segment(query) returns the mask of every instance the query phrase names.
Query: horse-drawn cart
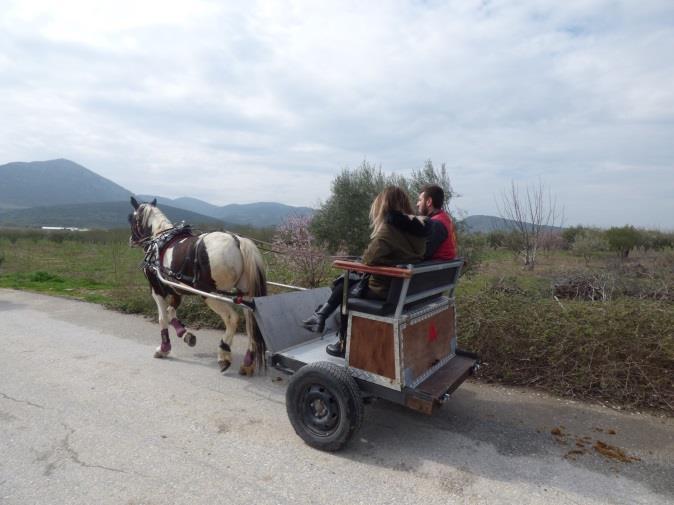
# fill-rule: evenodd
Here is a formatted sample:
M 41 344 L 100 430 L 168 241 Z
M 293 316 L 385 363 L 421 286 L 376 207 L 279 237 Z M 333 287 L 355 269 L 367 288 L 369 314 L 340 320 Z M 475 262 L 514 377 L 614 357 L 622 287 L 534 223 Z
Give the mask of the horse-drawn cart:
M 167 357 L 171 351 L 168 325 L 172 325 L 179 337 L 194 346 L 196 339 L 175 316 L 182 295 L 191 294 L 203 297 L 209 306 L 222 317 L 226 327 L 225 338 L 220 343 L 218 362 L 223 372 L 231 365 L 231 342 L 239 317 L 230 305 L 237 304 L 246 310 L 249 346 L 239 373 L 252 374 L 257 359 L 292 375 L 286 394 L 287 413 L 298 435 L 310 445 L 323 450 L 338 450 L 346 444 L 361 425 L 364 399 L 381 398 L 429 414 L 478 367 L 478 357 L 457 348 L 454 291 L 463 264 L 461 260 L 392 267 L 374 267 L 355 262 L 335 261 L 334 266 L 345 270 L 344 295 L 338 317 L 328 322 L 321 336 L 302 328 L 302 320 L 331 295 L 328 287 L 310 290 L 264 281 L 264 266 L 260 253 L 251 240 L 228 232 L 218 232 L 196 235 L 185 225 L 174 226 L 156 206 L 156 201 L 141 204 L 132 197 L 133 213 L 128 216 L 131 229 L 130 245 L 143 246 L 145 256 L 142 266 L 158 308 L 162 342 L 154 354 L 158 358 Z M 368 273 L 391 277 L 391 283 L 386 301 L 348 297 L 350 272 Z M 325 352 L 325 345 L 337 341 L 338 326 L 347 333 L 345 358 L 332 357 Z M 266 283 L 292 289 L 297 291 L 266 296 Z M 257 332 L 249 318 L 251 311 L 257 324 Z
M 247 299 L 197 292 L 201 295 L 239 304 L 246 310 L 252 311 L 265 343 L 267 364 L 292 376 L 286 392 L 286 405 L 289 419 L 298 435 L 308 444 L 321 450 L 336 451 L 345 446 L 362 423 L 364 401 L 374 398 L 387 400 L 430 415 L 479 365 L 478 357 L 457 347 L 454 292 L 463 260 L 447 262 L 432 262 L 395 268 L 369 266 L 356 262 L 335 261 L 334 266 L 345 270 L 345 296 L 338 316 L 328 320 L 323 334 L 318 335 L 302 327 L 301 321 L 330 296 L 330 288 L 305 289 L 273 283 L 296 291 Z M 347 297 L 349 272 L 373 273 L 392 277 L 392 281 L 387 300 L 372 300 Z M 344 358 L 329 356 L 325 350 L 326 344 L 335 342 L 341 321 L 347 322 L 346 354 Z M 197 291 L 167 279 L 157 270 L 161 283 L 188 291 Z

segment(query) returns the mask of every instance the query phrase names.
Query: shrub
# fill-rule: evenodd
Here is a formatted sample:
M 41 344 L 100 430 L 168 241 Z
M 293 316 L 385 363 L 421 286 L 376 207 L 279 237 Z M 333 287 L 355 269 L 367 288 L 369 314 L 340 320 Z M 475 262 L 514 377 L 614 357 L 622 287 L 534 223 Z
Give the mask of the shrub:
M 631 250 L 642 244 L 642 235 L 637 229 L 632 226 L 625 226 L 620 228 L 616 227 L 613 227 L 606 231 L 606 237 L 608 241 L 610 249 L 617 252 L 623 258 L 627 258 Z
M 493 230 L 486 235 L 487 244 L 492 248 L 495 249 L 503 247 L 505 244 L 507 234 L 502 230 Z
M 665 249 L 674 247 L 674 235 L 655 230 L 647 230 L 641 232 L 642 236 L 642 245 L 645 250 L 661 251 Z
M 578 234 L 571 246 L 571 250 L 572 254 L 585 258 L 586 263 L 588 264 L 592 257 L 598 254 L 609 250 L 609 242 L 601 231 L 588 229 L 584 229 L 583 232 Z
M 515 256 L 518 257 L 523 249 L 524 247 L 524 242 L 520 234 L 514 231 L 506 233 L 504 240 L 503 246 L 508 250 L 514 253 Z
M 467 233 L 459 231 L 457 239 L 458 256 L 464 259 L 465 263 L 463 269 L 463 274 L 468 274 L 475 273 L 479 267 L 485 256 L 487 247 L 487 241 L 484 235 L 473 233 Z
M 539 248 L 543 249 L 544 251 L 561 250 L 565 248 L 565 242 L 561 233 L 555 230 L 551 230 L 541 234 L 539 241 Z
M 586 272 L 569 273 L 556 281 L 553 286 L 553 291 L 554 295 L 561 299 L 583 300 L 596 301 L 608 301 L 612 299 L 616 281 L 614 276 L 608 273 L 600 272 Z
M 575 226 L 566 228 L 562 231 L 562 237 L 566 244 L 566 247 L 569 248 L 574 244 L 578 236 L 583 234 L 587 230 L 583 226 L 577 225 L 579 226 Z
M 563 396 L 599 400 L 636 407 L 654 407 L 674 413 L 674 312 L 669 304 L 659 302 L 627 300 L 598 304 L 566 301 L 562 307 L 552 299 L 536 299 L 515 293 L 483 291 L 474 295 L 460 297 L 458 301 L 458 332 L 461 347 L 478 352 L 484 363 L 481 373 L 486 379 L 506 384 L 539 387 Z

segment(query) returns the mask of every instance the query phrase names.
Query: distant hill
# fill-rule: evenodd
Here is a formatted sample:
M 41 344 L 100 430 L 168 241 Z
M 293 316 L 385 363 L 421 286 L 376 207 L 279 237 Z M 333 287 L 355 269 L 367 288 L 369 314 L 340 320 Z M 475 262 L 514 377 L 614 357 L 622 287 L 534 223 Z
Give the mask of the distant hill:
M 170 205 L 174 207 L 181 208 L 213 217 L 231 223 L 242 225 L 249 225 L 258 227 L 273 226 L 278 225 L 289 216 L 311 215 L 316 211 L 308 207 L 296 207 L 274 202 L 261 202 L 246 204 L 231 204 L 219 207 L 195 198 L 185 197 L 174 199 L 156 196 L 158 205 Z M 155 197 L 150 195 L 138 195 L 138 198 L 144 201 L 150 201 Z
M 128 201 L 61 205 L 45 207 L 34 207 L 26 209 L 0 210 L 0 226 L 27 227 L 53 226 L 108 229 L 128 227 L 128 215 L 133 209 Z M 205 225 L 210 227 L 227 228 L 232 223 L 226 223 L 212 217 L 169 206 L 165 205 L 159 207 L 163 212 L 173 223 L 183 221 L 196 227 Z
M 514 223 L 513 221 L 494 216 L 478 215 L 473 216 L 468 216 L 459 223 L 464 226 L 468 232 L 475 233 L 489 233 L 498 230 L 508 231 L 514 229 Z M 558 227 L 544 227 L 548 229 L 562 229 Z
M 25 162 L 14 162 L 0 165 L 0 226 L 66 226 L 108 228 L 126 226 L 127 206 L 132 192 L 80 165 L 67 159 L 57 159 L 47 161 Z M 254 227 L 266 227 L 278 225 L 288 216 L 313 214 L 314 210 L 307 207 L 294 207 L 278 203 L 233 204 L 224 206 L 217 206 L 195 198 L 185 197 L 174 199 L 158 197 L 158 203 L 162 209 L 166 208 L 177 217 L 168 216 L 173 220 L 184 220 L 192 224 L 216 223 L 230 225 L 248 225 Z M 138 199 L 149 201 L 155 197 L 139 194 Z M 123 210 L 120 215 L 111 215 L 118 209 Z M 99 205 L 116 201 L 117 205 Z M 90 204 L 90 207 L 78 207 L 79 204 Z M 177 210 L 182 211 L 178 217 Z
M 0 166 L 0 209 L 15 209 L 45 206 L 100 202 L 127 201 L 132 193 L 128 190 L 76 163 L 65 159 L 57 159 L 48 161 L 24 162 L 13 162 Z
M 146 195 L 136 195 L 137 200 L 146 202 L 151 201 L 155 198 L 157 199 L 157 205 L 160 207 L 166 205 L 187 210 L 215 218 L 219 219 L 217 212 L 220 208 L 220 207 L 198 199 L 189 197 L 183 197 L 175 199 L 160 196 Z

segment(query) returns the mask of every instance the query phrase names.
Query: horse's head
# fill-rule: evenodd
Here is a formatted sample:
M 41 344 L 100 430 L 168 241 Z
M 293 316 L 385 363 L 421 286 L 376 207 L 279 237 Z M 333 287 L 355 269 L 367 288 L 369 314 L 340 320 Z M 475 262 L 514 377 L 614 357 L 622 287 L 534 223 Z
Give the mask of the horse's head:
M 128 219 L 131 229 L 131 235 L 129 242 L 129 246 L 142 246 L 144 242 L 152 236 L 154 232 L 150 220 L 150 216 L 152 209 L 156 207 L 156 199 L 149 203 L 140 203 L 132 196 L 130 200 L 135 212 L 129 214 Z

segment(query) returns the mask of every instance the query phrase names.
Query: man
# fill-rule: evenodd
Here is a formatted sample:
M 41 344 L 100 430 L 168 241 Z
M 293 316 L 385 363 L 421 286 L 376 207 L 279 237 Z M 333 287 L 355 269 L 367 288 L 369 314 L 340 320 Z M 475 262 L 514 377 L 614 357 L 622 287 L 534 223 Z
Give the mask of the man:
M 419 213 L 424 216 L 428 216 L 431 227 L 426 247 L 425 260 L 453 260 L 457 255 L 457 248 L 455 228 L 453 222 L 448 214 L 443 210 L 444 200 L 444 192 L 442 188 L 436 185 L 425 185 L 419 195 L 417 206 Z

